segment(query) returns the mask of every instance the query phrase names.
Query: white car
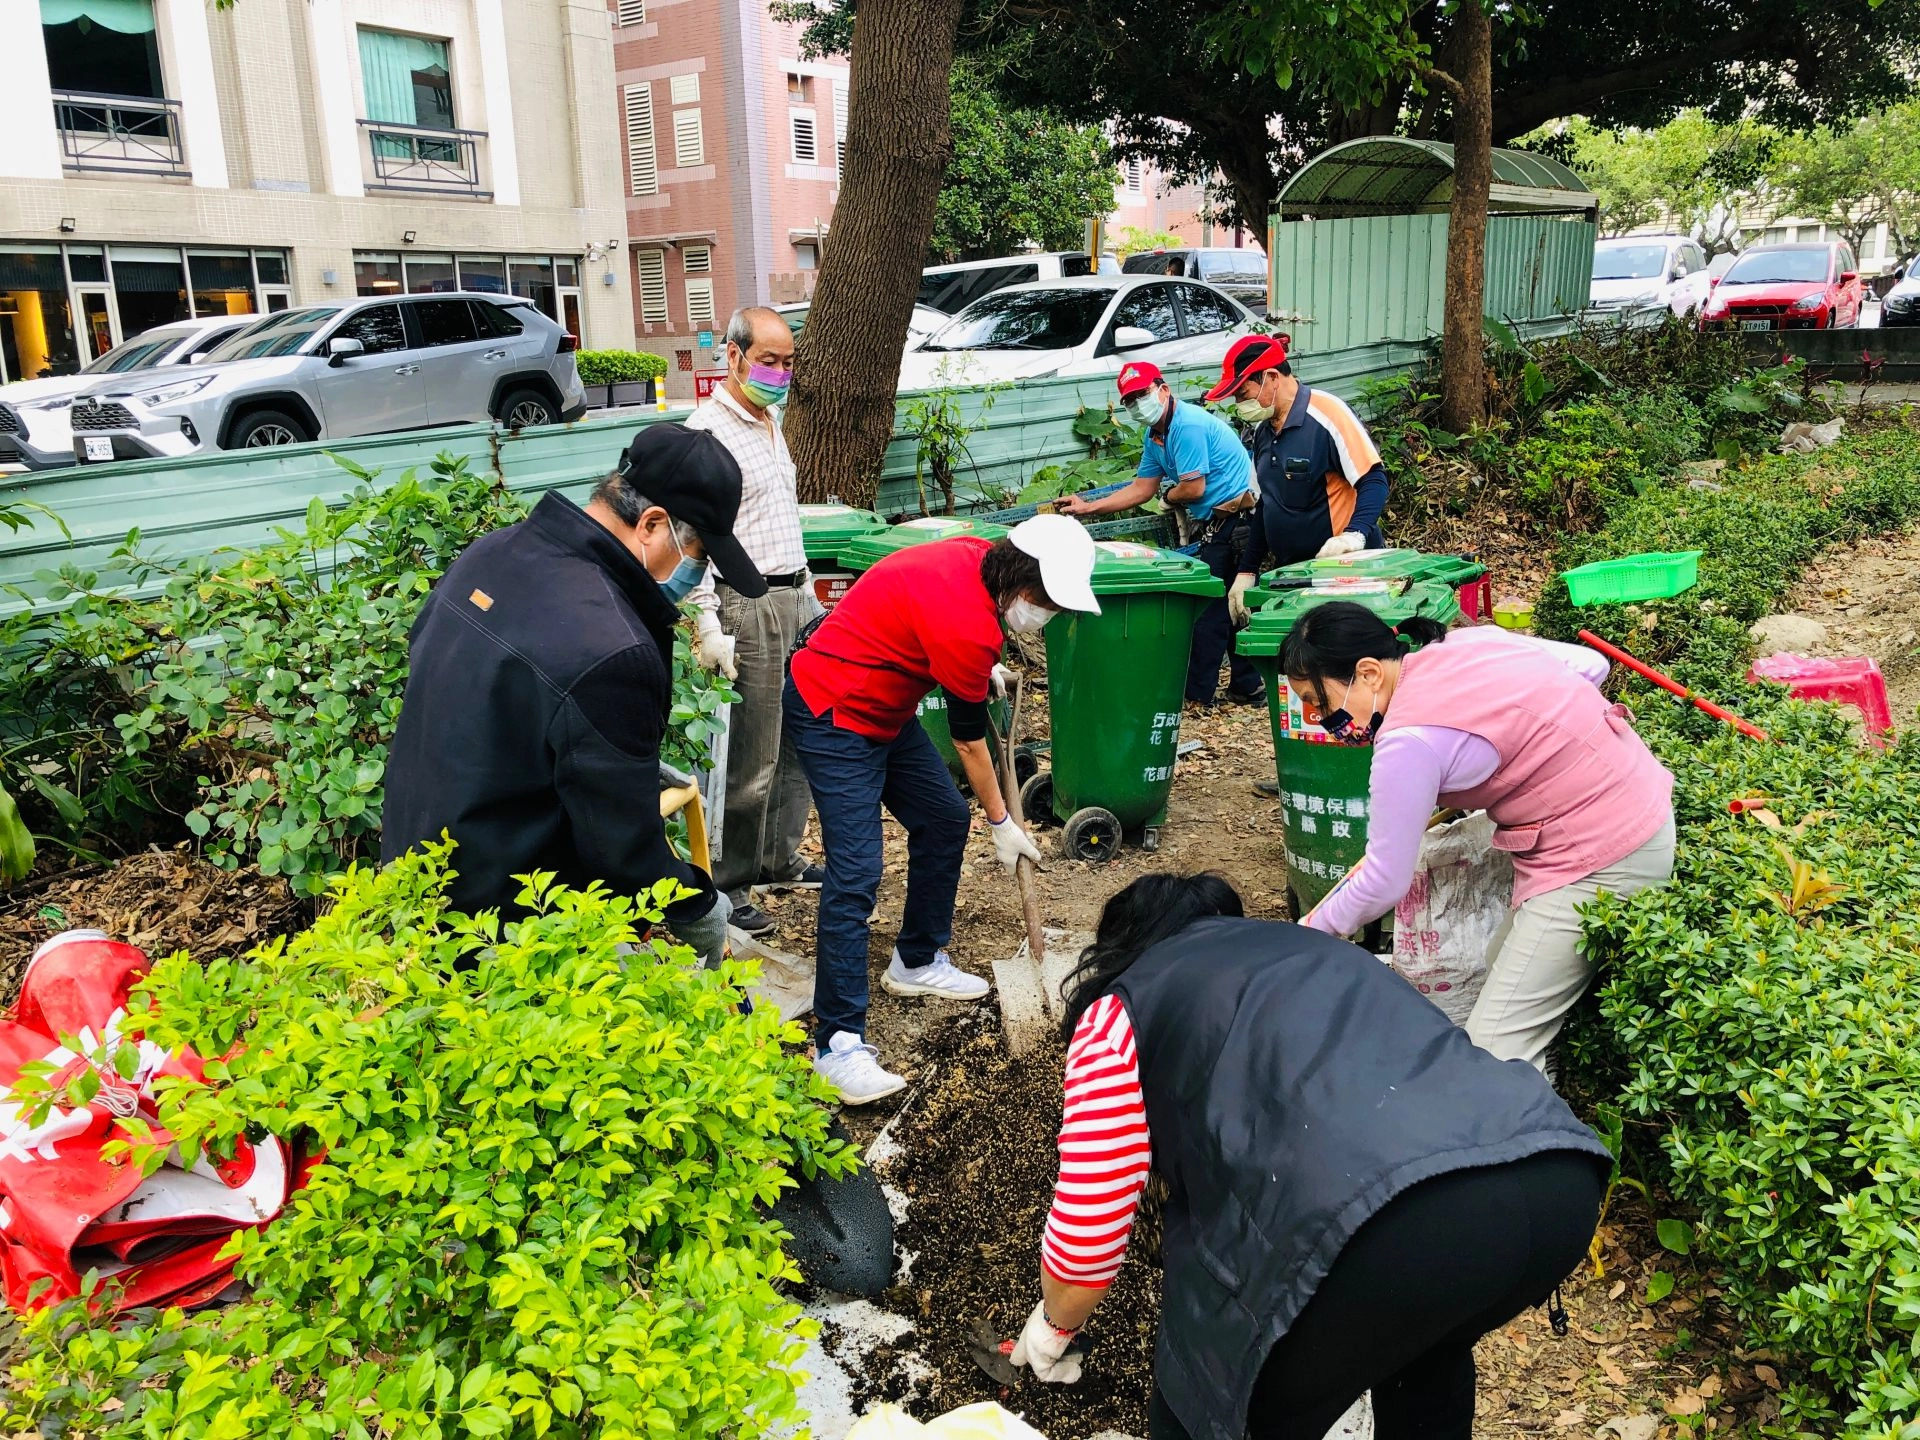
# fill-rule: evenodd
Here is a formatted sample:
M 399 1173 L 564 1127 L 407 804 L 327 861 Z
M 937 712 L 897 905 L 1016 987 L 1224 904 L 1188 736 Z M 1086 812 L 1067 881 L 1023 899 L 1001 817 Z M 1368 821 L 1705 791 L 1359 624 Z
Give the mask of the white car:
M 916 303 L 909 317 L 907 338 L 902 351 L 915 350 L 923 341 L 948 322 L 951 317 L 944 313 Z M 806 326 L 812 305 L 812 300 L 779 305 L 772 308 L 787 322 L 792 334 L 797 338 Z
M 20 381 L 0 388 L 0 463 L 21 463 L 34 470 L 68 467 L 76 464 L 69 410 L 75 397 L 107 376 L 187 365 L 261 319 L 257 314 L 189 318 L 152 328 L 108 351 L 77 374 Z
M 1145 276 L 1092 275 L 1009 286 L 977 299 L 903 360 L 899 384 L 901 391 L 1035 378 L 1117 374 L 1124 362 L 1143 360 L 1162 366 L 1218 366 L 1234 340 L 1250 332 L 1255 317 L 1230 296 L 1202 282 Z
M 1700 244 L 1683 235 L 1638 235 L 1602 240 L 1596 244 L 1589 303 L 1593 308 L 1609 310 L 1663 306 L 1682 317 L 1697 313 L 1704 304 L 1711 287 L 1707 257 Z

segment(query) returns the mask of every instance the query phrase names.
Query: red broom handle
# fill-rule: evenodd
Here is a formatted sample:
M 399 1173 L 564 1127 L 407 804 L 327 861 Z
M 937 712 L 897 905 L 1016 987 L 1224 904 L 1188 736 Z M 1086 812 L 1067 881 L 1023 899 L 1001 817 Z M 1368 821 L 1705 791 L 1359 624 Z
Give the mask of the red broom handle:
M 1578 638 L 1611 660 L 1624 665 L 1637 674 L 1720 720 L 1733 726 L 1747 736 L 1763 741 L 1771 739 L 1764 731 L 1718 705 L 1697 695 L 1668 677 L 1586 630 L 1580 630 Z

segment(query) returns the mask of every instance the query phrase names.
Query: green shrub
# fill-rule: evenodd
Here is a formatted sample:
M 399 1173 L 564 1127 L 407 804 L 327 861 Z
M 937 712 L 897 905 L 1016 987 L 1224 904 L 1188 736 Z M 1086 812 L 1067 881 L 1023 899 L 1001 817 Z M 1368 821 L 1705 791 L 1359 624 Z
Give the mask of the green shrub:
M 576 353 L 577 370 L 584 385 L 604 385 L 627 382 L 641 382 L 664 377 L 667 367 L 665 358 L 651 353 L 615 349 L 581 350 Z
M 232 960 L 159 960 L 139 991 L 145 1037 L 214 1057 L 207 1086 L 168 1089 L 159 1116 L 187 1157 L 227 1154 L 244 1131 L 325 1148 L 322 1161 L 273 1224 L 238 1240 L 237 1272 L 253 1289 L 243 1302 L 194 1315 L 146 1310 L 109 1325 L 77 1301 L 27 1318 L 4 1406 L 9 1428 L 127 1440 L 161 1435 L 285 1440 L 374 1435 L 403 1440 L 480 1437 L 761 1436 L 795 1423 L 796 1359 L 809 1326 L 776 1285 L 799 1278 L 765 1209 L 798 1167 L 844 1174 L 853 1154 L 828 1138 L 823 1086 L 772 1008 L 739 1011 L 751 965 L 695 969 L 689 952 L 655 942 L 627 955 L 667 894 L 643 903 L 530 879 L 524 898 L 538 913 L 516 926 L 444 913 L 445 847 L 339 881 L 334 908 L 309 931 Z M 128 1158 L 151 1165 L 161 1158 L 137 1121 L 123 1122 Z

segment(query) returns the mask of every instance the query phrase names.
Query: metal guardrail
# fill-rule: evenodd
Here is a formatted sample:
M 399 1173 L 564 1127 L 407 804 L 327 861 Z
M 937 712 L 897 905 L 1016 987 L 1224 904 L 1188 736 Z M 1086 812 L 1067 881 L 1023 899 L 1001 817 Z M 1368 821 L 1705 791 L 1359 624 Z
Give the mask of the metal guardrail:
M 478 144 L 487 138 L 486 131 L 446 130 L 361 119 L 358 124 L 366 136 L 373 176 L 365 182 L 370 190 L 464 196 L 477 199 L 490 199 L 492 191 L 484 188 Z
M 52 94 L 56 128 L 60 136 L 64 168 L 79 172 L 189 176 L 182 135 L 182 103 L 174 100 L 55 90 Z

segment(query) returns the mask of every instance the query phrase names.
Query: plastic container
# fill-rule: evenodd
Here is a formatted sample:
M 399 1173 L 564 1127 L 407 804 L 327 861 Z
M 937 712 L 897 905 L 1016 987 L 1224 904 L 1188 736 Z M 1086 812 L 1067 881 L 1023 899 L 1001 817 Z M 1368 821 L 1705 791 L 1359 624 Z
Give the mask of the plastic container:
M 1504 600 L 1494 604 L 1492 611 L 1493 622 L 1501 628 L 1513 631 L 1531 631 L 1535 607 L 1530 603 L 1518 600 Z
M 1101 860 L 1113 857 L 1123 838 L 1137 833 L 1144 848 L 1155 849 L 1171 791 L 1193 627 L 1205 605 L 1224 594 L 1224 586 L 1199 560 L 1128 541 L 1100 541 L 1091 583 L 1103 609 L 1099 617 L 1067 612 L 1046 626 L 1052 769 L 1029 780 L 1022 791 L 1028 820 L 1054 819 L 1063 825 L 1063 849 L 1076 859 Z
M 1362 858 L 1366 848 L 1372 746 L 1340 744 L 1305 718 L 1302 705 L 1279 672 L 1279 652 L 1292 628 L 1310 609 L 1336 599 L 1364 604 L 1392 626 L 1418 615 L 1449 624 L 1461 617 L 1455 591 L 1442 581 L 1411 584 L 1404 592 L 1310 589 L 1283 592 L 1255 611 L 1250 624 L 1237 635 L 1236 648 L 1253 662 L 1266 683 L 1278 782 L 1285 824 L 1289 890 L 1296 918 L 1314 905 Z
M 1621 603 L 1671 597 L 1692 588 L 1697 582 L 1697 563 L 1703 552 L 1696 550 L 1684 552 L 1653 552 L 1593 563 L 1563 573 L 1572 605 L 1581 606 L 1603 603 Z
M 1491 580 L 1485 565 L 1464 556 L 1430 554 L 1408 549 L 1384 548 L 1353 552 L 1347 555 L 1299 562 L 1266 573 L 1248 595 L 1249 608 L 1283 591 L 1283 584 L 1298 587 L 1324 586 L 1352 577 L 1416 583 L 1432 581 L 1453 587 L 1462 616 L 1475 624 L 1492 618 Z
M 1877 662 L 1869 657 L 1809 657 L 1780 652 L 1754 662 L 1746 678 L 1785 684 L 1793 698 L 1851 705 L 1860 711 L 1867 730 L 1878 737 L 1894 730 L 1884 676 Z
M 855 579 L 854 573 L 843 566 L 842 555 L 845 546 L 853 540 L 888 528 L 885 521 L 873 512 L 835 503 L 822 504 L 804 504 L 799 507 L 803 542 L 816 596 L 830 610 Z
M 917 545 L 964 535 L 975 535 L 991 540 L 1005 536 L 1005 527 L 966 517 L 921 517 L 901 524 L 846 539 L 840 550 L 842 566 L 857 576 L 890 554 Z M 947 716 L 947 694 L 937 686 L 919 703 L 918 712 L 920 722 L 957 781 L 964 781 L 964 771 L 952 743 Z M 1006 715 L 1003 703 L 997 702 L 991 707 L 995 724 L 1004 726 Z

